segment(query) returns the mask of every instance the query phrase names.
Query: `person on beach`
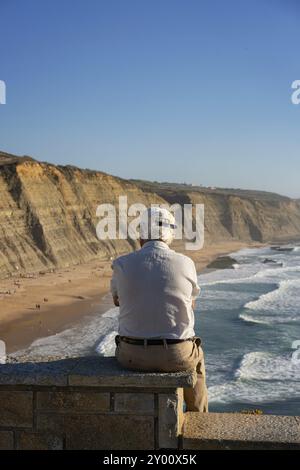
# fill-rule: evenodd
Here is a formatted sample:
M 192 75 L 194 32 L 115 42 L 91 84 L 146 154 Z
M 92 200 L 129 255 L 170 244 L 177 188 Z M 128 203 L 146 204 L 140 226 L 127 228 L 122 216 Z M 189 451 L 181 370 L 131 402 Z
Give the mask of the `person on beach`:
M 112 264 L 113 272 L 111 283 L 111 291 L 115 305 L 119 307 L 119 333 L 116 337 L 116 358 L 121 365 L 128 369 L 151 372 L 175 372 L 195 368 L 197 372 L 197 381 L 195 387 L 184 389 L 184 397 L 187 411 L 208 412 L 208 401 L 205 374 L 204 356 L 200 338 L 195 336 L 194 327 L 194 309 L 195 300 L 200 292 L 194 262 L 188 257 L 168 248 L 174 237 L 175 221 L 173 216 L 168 210 L 156 207 L 142 213 L 140 228 L 140 241 L 141 249 L 116 259 Z M 157 224 L 159 229 L 159 238 L 150 238 L 154 232 L 152 224 Z

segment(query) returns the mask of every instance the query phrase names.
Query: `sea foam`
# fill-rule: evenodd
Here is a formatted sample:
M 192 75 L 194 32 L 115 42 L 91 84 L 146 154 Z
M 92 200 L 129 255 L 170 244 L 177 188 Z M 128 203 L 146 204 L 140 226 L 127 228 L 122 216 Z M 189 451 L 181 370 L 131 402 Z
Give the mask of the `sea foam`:
M 299 398 L 300 392 L 300 364 L 294 364 L 290 353 L 283 356 L 279 356 L 266 352 L 251 352 L 243 356 L 240 365 L 235 374 L 235 379 L 209 387 L 209 398 L 211 403 L 222 403 L 241 402 L 254 404 L 295 398 Z

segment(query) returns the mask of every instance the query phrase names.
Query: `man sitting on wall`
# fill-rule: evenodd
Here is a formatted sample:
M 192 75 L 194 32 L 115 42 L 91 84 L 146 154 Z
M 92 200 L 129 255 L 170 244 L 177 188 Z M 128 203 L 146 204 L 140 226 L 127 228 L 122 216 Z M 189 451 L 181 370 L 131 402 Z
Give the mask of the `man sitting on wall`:
M 194 327 L 194 314 L 193 310 L 196 297 L 200 294 L 194 262 L 188 257 L 169 248 L 174 236 L 175 222 L 173 215 L 166 209 L 156 207 L 147 210 L 141 217 L 140 234 L 141 249 L 116 259 L 113 263 L 113 275 L 111 283 L 111 290 L 115 306 L 120 306 L 119 321 L 119 334 L 116 338 L 116 358 L 123 367 L 133 370 L 159 372 L 173 372 L 196 368 L 198 380 L 194 388 L 184 388 L 184 397 L 188 411 L 208 412 L 207 387 L 206 389 L 204 358 L 200 338 L 195 336 Z M 152 224 L 157 224 L 159 229 L 159 239 L 150 237 L 155 231 Z

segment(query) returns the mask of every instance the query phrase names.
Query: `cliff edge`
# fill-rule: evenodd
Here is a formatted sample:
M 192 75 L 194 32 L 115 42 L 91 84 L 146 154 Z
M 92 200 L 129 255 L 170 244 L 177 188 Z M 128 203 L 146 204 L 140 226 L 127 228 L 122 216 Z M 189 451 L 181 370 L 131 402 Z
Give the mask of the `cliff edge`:
M 0 152 L 0 278 L 23 272 L 34 272 L 83 263 L 95 259 L 106 259 L 134 248 L 135 242 L 131 240 L 99 241 L 96 235 L 96 226 L 99 220 L 96 216 L 96 207 L 102 203 L 117 203 L 119 195 L 127 195 L 129 205 L 138 202 L 148 205 L 152 203 L 205 203 L 205 244 L 211 244 L 218 241 L 272 242 L 276 243 L 293 239 L 300 239 L 300 202 L 275 194 L 233 190 L 212 190 L 184 185 L 151 183 L 142 181 L 129 181 L 98 171 L 85 170 L 70 166 L 59 166 L 37 161 L 27 156 L 21 157 Z

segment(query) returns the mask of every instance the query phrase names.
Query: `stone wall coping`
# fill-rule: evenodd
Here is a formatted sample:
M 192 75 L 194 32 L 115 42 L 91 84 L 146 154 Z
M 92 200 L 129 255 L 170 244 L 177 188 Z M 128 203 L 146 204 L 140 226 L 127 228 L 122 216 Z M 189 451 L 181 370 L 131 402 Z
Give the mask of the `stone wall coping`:
M 111 387 L 151 388 L 165 389 L 187 387 L 192 387 L 196 381 L 196 372 L 192 370 L 188 371 L 169 373 L 141 372 L 126 370 L 119 365 L 114 357 L 103 357 L 89 356 L 91 357 L 67 358 L 63 359 L 57 358 L 52 358 L 45 362 L 25 362 L 11 363 L 0 365 L 0 385 L 53 386 L 66 386 Z
M 183 449 L 210 449 L 214 450 L 221 449 L 300 449 L 300 417 L 292 416 L 257 415 L 234 413 L 185 413 L 185 417 L 183 433 Z

